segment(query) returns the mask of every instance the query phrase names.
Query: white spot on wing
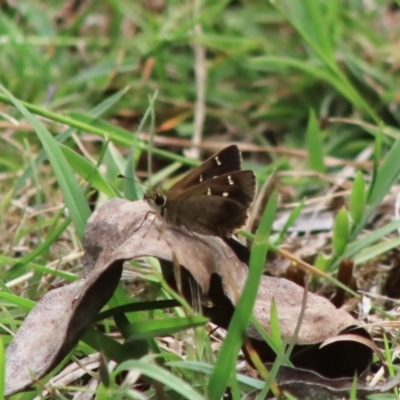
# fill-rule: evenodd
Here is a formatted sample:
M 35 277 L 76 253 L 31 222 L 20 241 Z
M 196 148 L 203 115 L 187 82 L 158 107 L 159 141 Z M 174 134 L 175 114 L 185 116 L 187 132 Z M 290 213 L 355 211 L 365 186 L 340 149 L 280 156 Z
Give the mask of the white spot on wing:
M 228 197 L 229 195 L 229 193 L 227 192 L 223 192 L 222 195 L 224 197 Z
M 204 176 L 200 175 L 199 180 L 200 183 L 203 182 L 203 177 Z
M 207 191 L 207 195 L 211 195 L 212 193 L 210 188 L 208 188 Z
M 234 181 L 232 179 L 230 175 L 227 177 L 229 185 L 234 185 Z
M 220 162 L 218 155 L 217 157 L 216 155 L 215 160 L 218 166 L 220 166 L 222 164 L 221 161 Z

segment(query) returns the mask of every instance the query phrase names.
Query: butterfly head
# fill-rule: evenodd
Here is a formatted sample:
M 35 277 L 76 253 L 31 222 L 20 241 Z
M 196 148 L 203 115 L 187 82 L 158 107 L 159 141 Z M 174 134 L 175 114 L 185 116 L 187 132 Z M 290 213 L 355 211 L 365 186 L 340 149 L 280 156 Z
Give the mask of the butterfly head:
M 167 203 L 167 199 L 166 194 L 159 190 L 152 190 L 150 191 L 144 195 L 144 199 L 158 214 L 163 215 L 163 211 Z

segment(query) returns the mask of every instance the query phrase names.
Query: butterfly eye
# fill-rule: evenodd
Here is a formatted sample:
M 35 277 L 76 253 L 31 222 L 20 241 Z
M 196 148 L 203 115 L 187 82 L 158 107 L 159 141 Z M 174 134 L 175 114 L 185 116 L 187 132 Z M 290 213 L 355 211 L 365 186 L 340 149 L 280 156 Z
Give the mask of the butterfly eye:
M 166 202 L 166 200 L 165 196 L 160 195 L 156 195 L 154 199 L 154 204 L 159 207 L 164 206 Z

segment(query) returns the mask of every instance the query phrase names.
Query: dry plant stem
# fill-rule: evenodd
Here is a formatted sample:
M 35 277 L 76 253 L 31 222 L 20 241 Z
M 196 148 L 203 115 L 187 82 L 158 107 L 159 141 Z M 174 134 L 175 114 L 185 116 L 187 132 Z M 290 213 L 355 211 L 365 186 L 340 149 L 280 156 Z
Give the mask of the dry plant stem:
M 400 329 L 400 322 L 398 321 L 383 321 L 379 322 L 376 322 L 363 325 L 366 328 L 385 328 Z
M 63 204 L 55 206 L 54 206 L 39 210 L 40 211 L 32 212 L 30 215 L 31 218 L 35 217 L 39 215 L 45 214 L 53 211 L 57 211 L 62 209 L 65 208 L 65 205 Z
M 90 152 L 87 151 L 81 140 L 80 136 L 79 136 L 75 133 L 73 133 L 72 136 L 76 144 L 86 159 L 90 160 L 90 162 L 94 165 L 98 164 L 97 163 L 95 159 L 91 156 Z
M 281 171 L 277 172 L 277 176 L 280 177 L 292 177 L 290 178 L 307 177 L 316 178 L 322 181 L 324 181 L 333 184 L 337 184 L 337 178 L 335 178 L 329 175 L 317 172 L 318 171 L 304 170 L 305 171 L 299 170 L 289 170 L 287 171 Z M 341 186 L 342 188 L 347 189 L 351 189 L 352 185 L 349 181 L 344 181 Z
M 326 279 L 327 278 L 329 278 L 329 276 L 323 272 L 319 270 L 302 260 L 285 250 L 280 248 L 278 251 L 279 254 L 285 258 L 286 258 L 296 263 L 300 268 L 306 272 L 308 272 Z
M 240 151 L 259 152 L 266 152 L 274 154 L 278 154 L 301 159 L 307 159 L 309 156 L 308 151 L 304 150 L 269 146 L 260 146 L 249 143 L 225 142 L 207 141 L 203 141 L 198 147 L 205 150 L 216 151 L 220 150 L 229 145 L 233 144 L 237 144 Z M 324 158 L 324 162 L 326 166 L 353 166 L 354 168 L 371 170 L 373 166 L 372 161 L 361 162 L 357 161 L 339 159 L 334 157 L 326 156 Z M 189 147 L 193 145 L 192 141 L 185 139 L 176 139 L 157 135 L 154 139 L 155 144 L 176 146 L 185 147 Z M 142 133 L 138 135 L 141 139 L 148 142 L 150 135 Z
M 32 129 L 31 125 L 25 122 L 21 122 L 4 112 L 0 111 L 0 116 L 4 118 L 6 120 L 0 122 L 0 127 L 2 128 L 15 130 L 16 128 L 25 127 L 26 131 L 31 131 Z
M 93 371 L 97 369 L 100 365 L 100 353 L 94 353 L 81 360 L 76 359 L 75 362 L 65 367 L 59 374 L 52 378 L 52 383 L 56 386 L 65 386 L 72 383 L 72 382 L 86 374 L 91 375 L 95 374 Z M 116 364 L 112 361 L 111 363 Z
M 390 377 L 390 372 L 388 371 L 388 367 L 385 359 L 382 363 L 382 366 L 376 373 L 369 383 L 370 386 L 373 386 L 377 384 L 385 374 L 389 377 Z M 394 361 L 399 358 L 399 349 L 396 350 L 392 352 L 391 360 Z
M 340 191 L 342 192 L 338 192 L 306 200 L 302 203 L 306 206 L 317 204 L 321 202 L 327 203 L 328 201 L 338 197 L 345 197 L 349 196 L 350 192 L 351 191 Z M 297 206 L 301 203 L 300 202 L 296 202 L 294 203 L 290 203 L 284 204 L 282 208 L 287 209 L 289 209 Z M 302 211 L 307 211 L 304 207 Z
M 306 273 L 304 277 L 304 289 L 301 307 L 297 323 L 294 332 L 293 336 L 290 341 L 288 349 L 286 358 L 288 359 L 297 341 L 301 326 L 303 322 L 304 316 L 306 309 L 307 305 L 308 289 L 308 274 Z
M 49 263 L 46 267 L 50 269 L 54 269 L 54 270 L 58 269 L 63 265 L 72 261 L 79 259 L 83 256 L 83 251 L 79 251 L 75 250 L 75 254 L 74 252 L 68 256 L 62 258 Z M 10 288 L 17 286 L 29 280 L 35 273 L 31 271 L 21 276 L 6 283 L 6 286 Z M 76 275 L 72 273 L 68 274 L 72 277 L 76 277 Z M 63 272 L 67 274 L 69 272 Z
M 205 93 L 206 71 L 206 55 L 204 46 L 198 40 L 193 45 L 195 56 L 195 68 L 196 88 L 197 96 L 195 105 L 194 122 L 194 132 L 192 140 L 193 146 L 190 151 L 190 157 L 198 159 L 199 157 L 199 151 L 198 147 L 202 140 L 202 136 L 205 117 Z M 197 18 L 199 14 L 201 4 L 200 0 L 194 0 L 194 17 Z M 198 37 L 202 36 L 203 32 L 200 24 L 196 24 L 194 28 L 195 35 Z
M 250 340 L 245 339 L 244 344 L 252 363 L 259 374 L 264 381 L 267 381 L 271 370 L 268 370 L 260 358 L 257 352 L 252 345 Z M 274 395 L 278 398 L 280 391 L 276 379 L 270 384 L 270 389 Z
M 278 254 L 296 263 L 298 267 L 305 271 L 305 272 L 313 274 L 321 277 L 329 281 L 331 280 L 330 276 L 322 271 L 314 267 L 285 250 L 281 248 L 277 250 Z M 352 292 L 353 294 L 356 298 L 360 298 L 360 295 Z
M 144 61 L 143 69 L 142 67 L 142 73 L 141 82 L 142 84 L 146 83 L 149 79 L 154 68 L 155 61 L 154 57 L 151 57 Z
M 160 145 L 167 145 L 185 147 L 194 147 L 205 150 L 216 151 L 235 143 L 231 142 L 227 142 L 205 141 L 197 143 L 193 140 L 165 137 L 159 135 L 154 137 L 154 143 Z M 300 159 L 307 159 L 309 156 L 308 151 L 304 150 L 270 146 L 260 146 L 249 143 L 242 143 L 238 144 L 240 151 L 259 152 L 267 152 L 273 154 L 278 154 Z M 357 161 L 340 159 L 335 157 L 325 156 L 324 159 L 325 166 L 351 166 L 358 169 L 372 170 L 373 165 L 372 161 Z M 32 130 L 30 124 L 21 124 L 21 129 L 18 127 L 17 131 L 28 131 Z M 145 133 L 139 133 L 139 138 L 147 142 L 150 140 L 150 135 Z M 98 139 L 97 135 L 90 135 L 91 139 L 97 141 Z M 198 114 L 197 107 L 196 105 L 195 110 L 196 115 Z M 203 104 L 203 112 L 205 115 L 205 107 Z M 196 124 L 196 118 L 200 119 L 199 117 L 195 117 L 195 126 Z M 88 135 L 85 140 L 89 140 Z M 204 117 L 201 126 L 203 126 Z M 41 121 L 44 123 L 47 121 Z
M 64 264 L 69 263 L 72 261 L 76 261 L 82 258 L 82 257 L 84 253 L 81 249 L 75 249 L 71 251 L 71 253 L 67 256 L 65 256 L 57 260 L 51 262 L 46 266 L 49 268 L 55 269 Z M 71 274 L 72 277 L 75 274 Z
M 339 122 L 363 127 L 369 130 L 378 132 L 381 129 L 376 126 L 377 125 L 370 124 L 360 120 L 354 120 L 347 118 L 331 117 L 333 118 L 328 118 L 329 123 L 330 122 Z M 398 133 L 394 132 L 392 132 L 390 128 L 383 128 L 382 130 L 383 134 L 384 134 L 395 139 L 397 139 L 398 135 Z
M 348 177 L 354 177 L 355 173 L 354 166 L 350 165 L 347 165 L 337 175 L 339 175 L 338 181 L 337 181 L 335 186 L 330 189 L 332 193 L 342 186 L 346 181 Z M 369 159 L 372 154 L 373 150 L 372 146 L 370 146 L 362 151 L 357 157 L 357 161 L 361 162 L 365 162 Z
M 11 145 L 11 147 L 15 147 L 15 148 L 22 153 L 26 150 L 23 145 L 16 140 L 13 136 L 14 133 L 16 129 L 15 127 L 11 126 L 9 132 L 3 132 L 1 137 L 2 141 Z M 31 126 L 31 130 L 32 132 L 32 128 Z
M 31 271 L 15 279 L 8 281 L 6 284 L 7 287 L 10 288 L 21 285 L 22 283 L 26 282 L 33 277 L 34 273 L 34 272 Z
M 385 373 L 385 368 L 382 366 L 376 373 L 369 383 L 369 386 L 373 387 L 374 386 L 382 379 Z

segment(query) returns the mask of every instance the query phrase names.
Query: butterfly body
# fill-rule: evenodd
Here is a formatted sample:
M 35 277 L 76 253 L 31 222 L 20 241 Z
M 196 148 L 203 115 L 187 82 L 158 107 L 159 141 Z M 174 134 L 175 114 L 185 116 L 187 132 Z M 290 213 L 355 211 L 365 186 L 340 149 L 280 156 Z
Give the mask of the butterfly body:
M 248 210 L 255 197 L 256 183 L 253 171 L 240 171 L 241 163 L 240 153 L 236 145 L 232 145 L 215 154 L 198 167 L 191 171 L 168 190 L 155 189 L 146 194 L 144 198 L 158 215 L 170 226 L 206 235 L 211 235 L 223 237 L 230 237 L 238 229 L 245 225 L 248 217 Z

